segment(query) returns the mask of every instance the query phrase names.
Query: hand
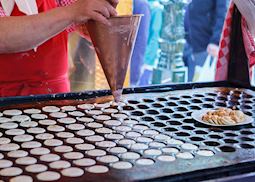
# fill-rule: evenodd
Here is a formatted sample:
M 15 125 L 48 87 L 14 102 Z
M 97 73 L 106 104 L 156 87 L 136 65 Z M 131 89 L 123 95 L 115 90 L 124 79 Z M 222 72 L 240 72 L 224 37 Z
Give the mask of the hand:
M 219 47 L 218 45 L 210 43 L 207 47 L 207 50 L 208 54 L 214 57 L 218 57 Z
M 116 16 L 117 14 L 115 7 L 118 3 L 118 0 L 78 0 L 77 2 L 65 8 L 68 8 L 68 11 L 73 19 L 74 23 L 85 23 L 89 20 L 93 20 L 98 21 L 104 24 L 109 25 L 110 25 L 109 21 L 106 19 L 109 18 L 112 16 Z
M 245 19 L 247 23 L 249 30 L 254 37 L 255 35 L 255 10 L 254 12 L 255 6 L 255 0 L 244 0 L 246 1 L 240 0 L 233 0 L 233 1 L 242 15 Z

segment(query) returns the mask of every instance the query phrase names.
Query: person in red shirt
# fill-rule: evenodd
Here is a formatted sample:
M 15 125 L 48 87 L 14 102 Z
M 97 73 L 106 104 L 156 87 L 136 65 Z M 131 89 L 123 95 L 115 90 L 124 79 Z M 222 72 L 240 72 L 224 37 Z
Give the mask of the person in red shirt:
M 78 25 L 83 24 L 90 20 L 94 20 L 110 26 L 108 18 L 117 15 L 115 8 L 119 0 L 79 0 L 65 7 L 58 6 L 67 0 L 36 0 L 38 10 L 38 14 L 28 16 L 19 10 L 18 6 L 15 4 L 10 16 L 2 16 L 6 14 L 0 4 L 0 60 L 0 97 L 15 96 L 21 96 L 43 94 L 50 94 L 68 92 L 70 91 L 68 76 L 67 45 L 67 27 L 74 25 Z

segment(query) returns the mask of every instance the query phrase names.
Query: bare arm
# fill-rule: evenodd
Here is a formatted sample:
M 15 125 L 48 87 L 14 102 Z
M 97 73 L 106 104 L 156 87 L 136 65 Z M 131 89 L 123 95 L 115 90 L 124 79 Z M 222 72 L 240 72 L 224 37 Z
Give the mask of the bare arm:
M 37 46 L 38 46 L 52 37 L 65 29 L 65 28 L 72 23 L 72 19 L 64 10 L 64 8 L 56 8 L 54 10 L 36 15 L 31 16 L 11 17 L 4 17 L 0 19 L 0 53 L 6 53 L 19 52 L 28 50 L 32 49 Z
M 25 51 L 30 50 L 40 45 L 46 41 L 62 31 L 68 26 L 73 23 L 84 23 L 90 19 L 96 20 L 106 24 L 108 23 L 106 18 L 116 15 L 116 12 L 109 2 L 102 0 L 80 0 L 70 6 L 64 7 L 56 8 L 47 12 L 36 15 L 29 16 L 9 17 L 4 17 L 0 18 L 0 53 L 12 53 Z

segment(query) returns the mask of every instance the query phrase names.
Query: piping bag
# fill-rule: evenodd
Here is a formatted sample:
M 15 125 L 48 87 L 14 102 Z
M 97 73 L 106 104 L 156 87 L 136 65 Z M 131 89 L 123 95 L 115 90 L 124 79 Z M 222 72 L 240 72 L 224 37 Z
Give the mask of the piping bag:
M 94 21 L 89 21 L 86 25 L 87 29 L 89 33 L 96 52 L 103 69 L 105 75 L 113 95 L 115 102 L 120 102 L 121 98 L 123 87 L 129 63 L 131 59 L 138 30 L 139 28 L 140 22 L 142 15 L 129 15 L 127 16 L 118 16 L 109 18 L 111 25 L 105 25 L 101 23 Z

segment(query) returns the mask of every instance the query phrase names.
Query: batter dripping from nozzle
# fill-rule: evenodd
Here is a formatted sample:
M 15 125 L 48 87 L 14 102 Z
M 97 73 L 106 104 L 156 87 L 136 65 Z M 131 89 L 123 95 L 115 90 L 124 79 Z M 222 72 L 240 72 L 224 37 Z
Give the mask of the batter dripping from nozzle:
M 112 94 L 114 98 L 115 102 L 117 102 L 117 103 L 121 101 L 122 89 L 120 89 L 118 90 L 112 91 Z
M 99 59 L 112 92 L 115 102 L 119 102 L 121 100 L 122 90 L 126 75 L 127 70 L 132 54 L 138 30 L 140 23 L 141 15 L 131 15 L 129 16 L 122 16 L 112 17 L 109 19 L 111 26 L 106 25 L 93 21 L 87 22 L 87 28 Z

